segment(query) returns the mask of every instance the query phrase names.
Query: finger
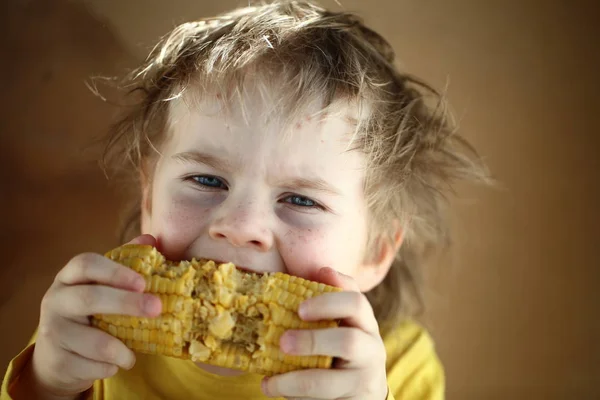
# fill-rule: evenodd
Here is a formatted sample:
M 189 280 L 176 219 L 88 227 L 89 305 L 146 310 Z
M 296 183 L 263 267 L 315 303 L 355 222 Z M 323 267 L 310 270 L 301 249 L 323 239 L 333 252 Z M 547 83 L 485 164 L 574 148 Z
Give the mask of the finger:
M 157 296 L 150 294 L 133 292 L 100 285 L 78 285 L 72 286 L 64 287 L 56 291 L 52 303 L 53 312 L 65 317 L 73 319 L 85 316 L 85 317 L 96 314 L 117 314 L 144 317 L 154 317 L 160 315 L 162 307 L 161 300 Z
M 371 305 L 365 295 L 359 292 L 349 292 L 325 293 L 306 300 L 301 303 L 298 311 L 299 315 L 302 319 L 308 321 L 329 320 L 342 319 L 345 325 L 358 328 L 373 334 L 379 334 L 379 327 Z
M 126 244 L 128 244 L 149 245 L 155 247 L 156 247 L 157 241 L 155 237 L 149 234 L 143 234 L 133 239 Z
M 63 395 L 71 395 L 86 389 L 92 385 L 95 380 L 107 378 L 114 375 L 119 371 L 117 365 L 90 360 L 74 353 L 63 350 L 62 348 L 54 347 L 50 355 L 43 365 L 44 369 L 48 369 L 53 377 L 48 379 L 44 384 L 54 388 L 60 388 Z
M 280 338 L 280 347 L 283 352 L 290 355 L 306 356 L 313 355 L 321 355 L 334 357 L 349 361 L 345 365 L 353 367 L 358 367 L 366 363 L 372 363 L 374 359 L 380 358 L 385 359 L 385 351 L 380 342 L 370 335 L 365 332 L 355 328 L 339 327 L 341 328 L 288 330 Z
M 355 393 L 360 380 L 358 374 L 357 370 L 333 370 L 307 369 L 264 378 L 261 384 L 262 392 L 269 397 L 284 397 L 288 398 L 292 397 L 304 397 L 322 399 L 332 399 L 348 397 Z
M 99 254 L 91 253 L 83 253 L 73 258 L 56 276 L 56 280 L 65 285 L 71 285 L 93 283 L 97 283 L 119 288 L 141 292 L 145 289 L 145 281 L 143 277 L 131 269 L 117 263 Z
M 356 291 L 360 292 L 360 289 L 356 281 L 350 276 L 339 272 L 329 267 L 323 267 L 318 270 L 308 278 L 312 280 L 323 283 L 327 285 L 338 287 L 344 290 L 349 291 Z
M 384 362 L 385 358 L 385 350 L 379 341 L 361 329 L 341 327 L 339 328 L 290 330 L 286 331 L 280 338 L 280 348 L 286 354 L 302 356 L 317 355 L 324 355 L 339 358 L 348 362 L 343 364 L 346 367 L 360 367 L 378 361 Z
M 107 378 L 114 375 L 118 372 L 118 367 L 117 365 L 91 360 L 73 353 L 67 353 L 69 354 L 67 362 L 68 373 L 76 382 L 81 381 L 95 381 L 95 380 Z
M 116 365 L 127 370 L 131 369 L 135 363 L 135 355 L 122 341 L 103 331 L 90 326 L 80 324 L 67 319 L 62 319 L 58 324 L 57 331 L 61 332 L 56 338 L 60 347 L 68 351 L 76 354 L 90 360 Z

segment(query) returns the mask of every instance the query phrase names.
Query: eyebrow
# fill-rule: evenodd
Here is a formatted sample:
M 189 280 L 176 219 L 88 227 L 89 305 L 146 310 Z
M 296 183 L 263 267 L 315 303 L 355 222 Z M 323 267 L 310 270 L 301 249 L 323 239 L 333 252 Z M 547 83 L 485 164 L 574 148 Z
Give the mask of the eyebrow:
M 313 190 L 336 196 L 341 196 L 340 192 L 334 187 L 326 181 L 318 177 L 291 177 L 277 180 L 276 185 L 289 190 L 303 189 L 308 190 Z M 179 152 L 171 157 L 175 160 L 186 163 L 203 164 L 218 170 L 230 173 L 234 170 L 234 165 L 227 159 L 223 159 L 205 152 L 193 151 Z
M 340 196 L 340 192 L 326 181 L 320 178 L 316 177 L 312 178 L 296 177 L 292 177 L 291 179 L 281 180 L 279 186 L 290 190 L 299 189 L 313 190 L 323 192 L 332 195 Z
M 219 170 L 226 172 L 231 172 L 233 169 L 233 165 L 229 160 L 220 158 L 215 156 L 208 153 L 201 152 L 195 151 L 189 151 L 185 152 L 178 153 L 172 156 L 172 159 L 182 162 L 192 163 L 199 164 L 203 164 L 213 168 Z

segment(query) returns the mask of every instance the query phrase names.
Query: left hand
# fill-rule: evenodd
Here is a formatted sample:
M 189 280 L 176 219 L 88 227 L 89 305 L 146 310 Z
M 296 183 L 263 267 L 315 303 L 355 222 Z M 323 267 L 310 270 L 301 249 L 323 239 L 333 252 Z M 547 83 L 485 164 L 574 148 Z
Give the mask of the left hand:
M 315 280 L 330 285 L 342 288 L 344 292 L 326 293 L 304 301 L 300 306 L 299 315 L 303 320 L 338 319 L 342 321 L 341 326 L 336 328 L 308 330 L 289 330 L 281 336 L 280 345 L 282 351 L 291 355 L 325 355 L 336 357 L 336 362 L 332 369 L 310 369 L 294 371 L 262 379 L 262 390 L 268 397 L 279 397 L 309 399 L 340 399 L 385 400 L 388 392 L 386 372 L 386 352 L 372 308 L 365 295 L 361 293 L 354 279 L 329 268 L 321 268 Z

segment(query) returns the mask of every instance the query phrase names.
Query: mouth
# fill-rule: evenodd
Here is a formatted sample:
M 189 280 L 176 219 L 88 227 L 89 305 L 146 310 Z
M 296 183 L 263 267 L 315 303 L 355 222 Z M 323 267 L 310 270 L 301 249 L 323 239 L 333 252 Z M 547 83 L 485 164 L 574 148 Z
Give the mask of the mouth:
M 202 259 L 209 260 L 210 260 L 214 262 L 218 265 L 223 264 L 229 264 L 229 263 L 233 264 L 236 268 L 237 269 L 245 272 L 252 273 L 260 275 L 265 275 L 263 274 L 270 272 L 268 271 L 261 271 L 254 268 L 242 265 L 238 265 L 238 264 L 232 261 L 224 261 L 219 259 L 213 258 L 204 258 Z

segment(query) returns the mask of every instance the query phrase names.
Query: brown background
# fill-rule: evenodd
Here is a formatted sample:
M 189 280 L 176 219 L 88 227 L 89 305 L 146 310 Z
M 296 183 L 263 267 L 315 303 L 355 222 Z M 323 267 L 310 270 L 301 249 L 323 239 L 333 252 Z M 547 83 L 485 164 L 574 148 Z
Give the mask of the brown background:
M 448 95 L 462 129 L 488 161 L 504 188 L 493 191 L 461 187 L 464 200 L 456 204 L 457 246 L 452 254 L 440 259 L 430 271 L 430 310 L 424 319 L 437 341 L 439 353 L 447 368 L 448 399 L 600 399 L 600 290 L 600 266 L 596 252 L 600 217 L 599 163 L 598 158 L 600 66 L 598 12 L 592 2 L 541 1 L 411 0 L 344 1 L 345 7 L 359 12 L 392 42 L 405 68 L 442 89 L 448 82 Z M 58 270 L 72 255 L 82 251 L 103 251 L 116 244 L 115 233 L 117 199 L 94 160 L 97 150 L 86 145 L 91 138 L 105 130 L 114 109 L 91 95 L 84 82 L 92 74 L 116 74 L 143 56 L 156 38 L 186 18 L 209 15 L 241 3 L 232 1 L 97 0 L 84 2 L 62 0 L 30 1 L 4 0 L 0 6 L 0 207 L 2 267 L 0 271 L 0 364 L 5 365 L 25 345 L 37 322 L 40 300 Z

